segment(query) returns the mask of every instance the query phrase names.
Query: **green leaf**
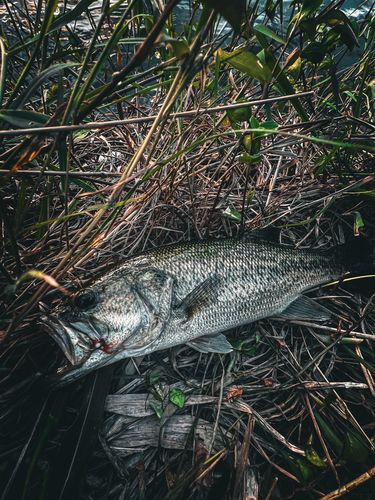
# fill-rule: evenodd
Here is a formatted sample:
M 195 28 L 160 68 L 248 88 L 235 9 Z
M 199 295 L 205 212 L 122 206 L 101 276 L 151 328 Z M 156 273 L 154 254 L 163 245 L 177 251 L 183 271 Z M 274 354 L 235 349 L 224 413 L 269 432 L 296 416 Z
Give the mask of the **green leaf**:
M 306 483 L 309 483 L 312 478 L 312 472 L 309 466 L 305 460 L 301 458 L 297 458 L 296 463 L 298 466 L 303 478 Z
M 264 8 L 266 12 L 267 15 L 271 21 L 272 23 L 274 20 L 275 15 L 276 11 L 276 8 L 277 4 L 276 4 L 271 0 L 265 0 L 264 4 Z
M 311 41 L 313 41 L 315 37 L 316 34 L 317 22 L 315 19 L 306 19 L 308 20 L 301 21 L 299 25 L 299 26 L 307 35 Z
M 235 339 L 227 338 L 227 340 L 231 345 L 234 350 L 241 350 L 243 342 L 243 340 L 239 340 Z
M 172 48 L 174 54 L 178 59 L 182 59 L 183 58 L 188 54 L 189 54 L 189 48 L 188 44 L 184 41 L 182 40 L 178 40 L 171 37 L 163 36 L 157 41 L 161 41 L 170 44 Z
M 253 143 L 253 135 L 255 135 L 251 132 L 252 133 L 247 133 L 245 132 L 242 137 L 242 144 L 246 151 L 250 153 L 251 153 L 251 151 Z
M 238 159 L 239 162 L 242 163 L 249 165 L 251 165 L 253 162 L 253 160 L 251 155 L 245 152 L 243 152 Z
M 352 431 L 348 431 L 345 436 L 344 457 L 352 461 L 357 463 L 361 463 L 365 461 L 368 456 L 368 450 L 361 439 L 358 434 L 354 434 Z
M 203 8 L 200 14 L 197 25 L 194 22 L 196 29 L 196 34 L 198 34 L 203 28 L 206 24 L 211 14 L 212 9 L 208 4 L 204 3 L 202 4 Z
M 255 31 L 263 34 L 269 37 L 282 44 L 285 44 L 285 40 L 284 40 L 271 30 L 267 27 L 261 24 L 255 28 Z
M 301 57 L 306 59 L 314 64 L 318 64 L 322 62 L 326 53 L 326 46 L 321 42 L 312 42 L 301 52 Z
M 231 345 L 234 350 L 237 350 L 242 352 L 246 355 L 250 356 L 254 356 L 256 351 L 256 347 L 251 345 L 246 344 L 245 341 L 248 339 L 235 339 L 227 338 L 227 340 Z
M 365 360 L 353 351 L 347 346 L 343 346 L 343 347 L 353 358 L 357 359 L 359 363 L 366 367 L 367 369 L 373 373 L 375 373 L 375 369 L 372 363 L 370 363 Z
M 327 464 L 321 459 L 317 453 L 313 448 L 311 445 L 307 445 L 305 449 L 306 457 L 311 463 L 321 468 L 326 468 Z
M 250 356 L 254 356 L 256 351 L 256 347 L 251 345 L 244 345 L 241 350 L 245 355 Z
M 373 109 L 375 112 L 375 80 L 374 80 L 370 83 L 369 87 L 371 91 L 371 95 L 373 104 Z
M 195 36 L 195 31 L 192 26 L 190 26 L 184 23 L 183 26 L 184 33 L 188 44 L 190 44 L 192 40 Z
M 252 129 L 256 129 L 260 127 L 260 125 L 258 121 L 255 117 L 251 117 L 250 121 L 250 125 Z
M 365 347 L 362 346 L 361 349 L 362 352 L 364 352 L 370 356 L 374 357 L 375 359 L 375 354 L 374 352 L 370 350 Z
M 50 26 L 47 33 L 50 33 L 64 26 L 78 18 L 81 14 L 87 10 L 90 5 L 97 0 L 80 0 L 74 8 L 70 11 L 57 18 Z
M 248 192 L 247 197 L 247 202 L 250 203 L 253 199 L 255 195 L 255 191 L 254 189 L 250 189 Z
M 39 37 L 33 51 L 29 56 L 26 63 L 23 66 L 22 71 L 12 91 L 5 106 L 8 110 L 11 106 L 13 108 L 22 107 L 22 105 L 15 104 L 14 100 L 19 93 L 22 85 L 26 84 L 29 73 L 34 62 L 36 57 L 40 58 L 41 52 L 39 50 L 49 27 L 53 19 L 54 14 L 58 5 L 58 0 L 51 0 L 46 2 L 43 22 L 41 23 Z
M 284 72 L 277 63 L 277 61 L 275 57 L 272 53 L 268 52 L 269 46 L 265 36 L 259 32 L 255 34 L 263 49 L 258 55 L 262 54 L 262 56 L 270 71 L 271 72 L 276 66 L 275 75 L 277 75 L 277 87 L 286 95 L 295 94 L 295 91 Z M 309 121 L 309 118 L 304 108 L 298 99 L 294 99 L 290 101 L 292 106 L 294 107 L 303 121 Z
M 278 447 L 279 451 L 284 459 L 289 465 L 291 469 L 291 471 L 298 479 L 301 483 L 301 484 L 305 485 L 307 484 L 300 471 L 300 469 L 297 463 L 297 461 L 292 460 L 287 453 L 282 450 L 282 448 Z
M 327 12 L 323 17 L 319 18 L 319 21 L 326 24 L 327 25 L 333 27 L 339 24 L 350 22 L 348 18 L 343 12 L 338 9 L 332 9 Z
M 355 217 L 354 222 L 354 232 L 355 236 L 359 236 L 360 232 L 359 231 L 360 228 L 365 226 L 364 225 L 363 220 L 359 211 L 355 211 L 354 214 Z
M 323 435 L 337 455 L 340 455 L 343 449 L 343 444 L 341 441 L 325 422 L 322 417 L 318 413 L 314 411 L 314 415 L 319 425 L 319 427 Z
M 298 57 L 294 63 L 287 68 L 288 72 L 295 82 L 297 81 L 299 77 L 301 72 L 301 68 L 302 62 L 301 57 Z
M 331 29 L 328 33 L 324 40 L 324 42 L 326 45 L 327 49 L 327 53 L 331 54 L 336 50 L 337 46 L 336 44 L 338 40 L 340 35 L 335 31 Z M 319 67 L 319 71 L 325 69 L 324 61 L 324 59 L 322 63 Z
M 31 82 L 27 87 L 23 93 L 19 96 L 13 104 L 11 108 L 21 108 L 28 100 L 41 86 L 45 80 L 49 78 L 53 75 L 67 68 L 75 67 L 79 65 L 78 61 L 77 63 L 63 63 L 55 65 L 46 69 L 37 75 Z
M 357 102 L 357 98 L 355 96 L 351 91 L 347 90 L 343 92 L 343 93 L 347 95 L 352 99 L 355 101 L 353 102 Z
M 241 214 L 234 210 L 229 207 L 223 212 L 223 216 L 224 215 L 229 218 L 232 219 L 236 220 L 241 221 Z
M 256 79 L 262 83 L 270 82 L 272 77 L 271 71 L 267 65 L 263 64 L 259 58 L 254 54 L 240 49 L 236 50 L 231 53 L 228 53 L 219 48 L 218 53 L 221 59 L 235 69 L 252 78 Z
M 241 25 L 245 17 L 246 11 L 246 0 L 232 0 L 229 3 L 228 0 L 202 0 L 202 4 L 207 6 L 213 9 L 226 19 L 233 28 L 235 32 L 239 33 L 241 29 Z
M 34 112 L 30 111 L 20 110 L 7 110 L 3 109 L 5 110 L 0 110 L 0 120 L 4 121 L 14 127 L 23 128 L 34 128 L 39 126 L 42 127 L 47 123 L 50 117 L 41 113 Z
M 149 15 L 144 15 L 143 20 L 144 20 L 145 28 L 148 35 L 151 31 L 154 25 L 154 20 L 153 16 Z
M 252 111 L 251 106 L 246 107 L 232 110 L 227 110 L 227 114 L 230 121 L 232 122 L 236 122 L 249 121 L 252 115 Z M 245 103 L 249 103 L 248 99 L 238 99 L 235 104 Z
M 155 412 L 159 419 L 162 417 L 163 411 L 161 407 L 156 403 L 152 401 L 149 402 L 149 403 L 151 407 Z
M 300 12 L 301 17 L 307 17 L 316 12 L 319 8 L 323 2 L 323 0 L 303 0 L 302 4 L 301 13 Z
M 275 130 L 279 127 L 278 123 L 271 121 L 266 121 L 268 122 L 264 122 L 259 125 L 259 131 L 254 132 L 254 139 L 268 136 L 270 132 Z
M 15 294 L 17 290 L 17 285 L 13 284 L 9 284 L 5 286 L 3 290 L 5 294 L 11 296 Z
M 337 26 L 333 28 L 332 27 L 332 31 L 337 33 L 341 36 L 339 36 L 340 41 L 346 45 L 349 49 L 351 51 L 353 50 L 355 46 L 359 47 L 360 46 L 357 38 L 351 25 L 352 24 L 342 24 Z
M 91 192 L 98 191 L 95 189 L 85 182 L 79 179 L 73 177 L 69 177 L 69 182 L 73 183 L 82 189 L 87 192 Z M 97 193 L 96 196 L 97 196 L 103 200 L 106 199 L 99 193 Z M 95 179 L 91 179 L 94 180 L 95 182 Z
M 185 396 L 183 392 L 181 390 L 177 389 L 173 389 L 169 394 L 169 397 L 172 403 L 176 404 L 178 407 L 182 408 L 184 405 L 185 400 Z

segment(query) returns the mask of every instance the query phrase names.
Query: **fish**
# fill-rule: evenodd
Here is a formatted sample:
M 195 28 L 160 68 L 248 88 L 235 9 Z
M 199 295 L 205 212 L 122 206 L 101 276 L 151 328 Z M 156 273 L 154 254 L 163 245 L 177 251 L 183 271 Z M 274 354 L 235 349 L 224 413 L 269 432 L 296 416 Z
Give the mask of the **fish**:
M 360 262 L 371 260 L 363 242 L 353 248 L 343 244 L 326 252 L 303 249 L 295 249 L 266 240 L 245 236 L 241 238 L 214 239 L 175 244 L 152 249 L 125 259 L 41 317 L 41 323 L 61 348 L 68 361 L 55 375 L 55 379 L 65 383 L 72 381 L 93 370 L 125 358 L 144 355 L 185 343 L 203 353 L 228 353 L 233 349 L 222 332 L 265 318 L 275 316 L 287 319 L 308 319 L 318 321 L 328 320 L 331 315 L 329 310 L 303 294 L 310 289 L 339 279 L 344 273 L 353 271 Z

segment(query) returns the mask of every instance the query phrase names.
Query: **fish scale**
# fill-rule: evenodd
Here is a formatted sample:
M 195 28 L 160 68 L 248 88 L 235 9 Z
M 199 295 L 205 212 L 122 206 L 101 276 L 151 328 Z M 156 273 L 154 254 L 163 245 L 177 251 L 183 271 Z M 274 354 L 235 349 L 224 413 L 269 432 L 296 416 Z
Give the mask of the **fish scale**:
M 178 318 L 172 317 L 169 329 L 164 332 L 166 337 L 175 328 L 179 328 L 177 344 L 182 343 L 191 335 L 195 336 L 218 332 L 278 313 L 285 309 L 295 298 L 308 289 L 328 281 L 336 280 L 344 271 L 342 263 L 337 263 L 333 256 L 310 251 L 297 251 L 270 243 L 256 240 L 241 242 L 237 240 L 221 240 L 211 243 L 201 243 L 191 244 L 186 248 L 180 246 L 181 253 L 176 254 L 177 249 L 173 248 L 169 258 L 165 253 L 160 260 L 156 257 L 155 265 L 175 276 L 177 284 L 175 293 L 181 300 L 201 283 L 208 279 L 212 273 L 220 275 L 216 300 L 201 311 L 190 322 L 180 323 Z M 215 252 L 207 252 L 208 244 L 210 249 L 214 248 Z
M 70 299 L 42 317 L 42 323 L 64 351 L 71 364 L 60 370 L 58 376 L 66 382 L 99 367 L 126 357 L 141 355 L 185 343 L 203 352 L 229 352 L 232 348 L 221 333 L 226 330 L 270 316 L 295 317 L 326 321 L 330 315 L 326 309 L 301 294 L 306 291 L 323 283 L 336 280 L 346 271 L 351 271 L 345 252 L 339 247 L 327 253 L 305 250 L 296 250 L 262 240 L 243 238 L 191 242 L 156 248 L 127 259 L 113 268 Z

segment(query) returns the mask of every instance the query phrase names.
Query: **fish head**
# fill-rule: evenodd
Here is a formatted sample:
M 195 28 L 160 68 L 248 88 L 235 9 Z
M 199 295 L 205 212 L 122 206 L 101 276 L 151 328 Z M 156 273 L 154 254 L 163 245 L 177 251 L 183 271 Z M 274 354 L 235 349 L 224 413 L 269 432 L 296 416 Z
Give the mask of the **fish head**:
M 105 280 L 100 280 L 92 285 L 79 291 L 61 303 L 50 312 L 41 317 L 42 326 L 46 329 L 58 344 L 73 367 L 79 367 L 90 362 L 90 369 L 94 369 L 93 364 L 101 366 L 110 358 L 123 351 L 125 358 L 127 348 L 131 356 L 131 349 L 152 342 L 156 319 L 139 293 L 132 283 L 128 280 L 126 275 L 118 275 Z

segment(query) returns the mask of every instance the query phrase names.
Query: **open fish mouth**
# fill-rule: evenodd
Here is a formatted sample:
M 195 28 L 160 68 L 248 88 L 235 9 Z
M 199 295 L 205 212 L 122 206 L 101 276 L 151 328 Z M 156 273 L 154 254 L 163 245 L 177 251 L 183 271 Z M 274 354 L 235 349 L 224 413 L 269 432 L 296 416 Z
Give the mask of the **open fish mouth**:
M 68 321 L 53 315 L 42 315 L 41 320 L 44 327 L 60 347 L 70 363 L 76 368 L 82 366 L 88 359 L 96 348 L 104 343 L 104 339 L 108 337 L 108 325 L 93 318 L 85 318 L 85 321 Z

